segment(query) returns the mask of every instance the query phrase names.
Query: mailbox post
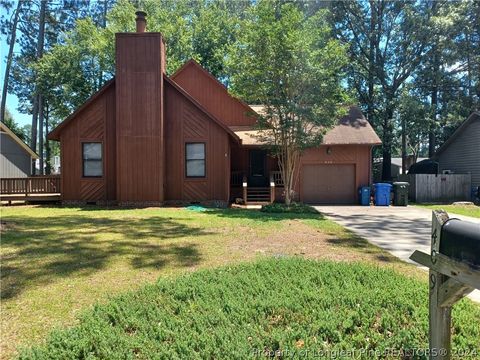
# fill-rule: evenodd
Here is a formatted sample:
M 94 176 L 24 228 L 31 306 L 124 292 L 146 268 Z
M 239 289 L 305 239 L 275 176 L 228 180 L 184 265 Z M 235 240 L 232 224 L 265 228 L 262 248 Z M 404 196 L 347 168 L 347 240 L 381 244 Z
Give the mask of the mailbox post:
M 453 304 L 476 289 L 480 289 L 480 225 L 456 219 L 450 219 L 444 210 L 433 211 L 431 241 L 431 254 L 426 254 L 420 251 L 416 251 L 409 257 L 414 261 L 429 268 L 429 337 L 430 359 L 450 359 L 451 353 L 451 309 Z

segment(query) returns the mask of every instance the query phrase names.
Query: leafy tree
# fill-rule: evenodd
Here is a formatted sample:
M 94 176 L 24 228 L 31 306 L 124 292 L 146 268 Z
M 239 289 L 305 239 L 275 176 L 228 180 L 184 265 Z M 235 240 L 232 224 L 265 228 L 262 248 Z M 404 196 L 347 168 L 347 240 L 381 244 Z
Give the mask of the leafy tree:
M 382 173 L 382 178 L 387 180 L 391 179 L 391 158 L 394 145 L 394 120 L 402 87 L 406 84 L 424 58 L 429 44 L 429 8 L 427 3 L 417 2 L 396 2 L 383 0 L 375 1 L 356 0 L 357 1 L 336 1 L 332 6 L 334 14 L 335 32 L 340 39 L 349 45 L 350 65 L 348 82 L 357 92 L 359 99 L 367 110 L 370 122 L 379 132 L 382 139 L 382 154 L 383 158 Z
M 258 101 L 265 106 L 265 114 L 259 118 L 259 126 L 263 131 L 259 137 L 276 157 L 283 177 L 285 189 L 285 200 L 288 206 L 293 198 L 300 155 L 305 149 L 319 145 L 326 130 L 334 124 L 346 99 L 340 84 L 342 76 L 342 69 L 346 63 L 345 49 L 335 40 L 331 38 L 324 11 L 307 18 L 294 4 L 280 1 L 260 1 L 250 12 L 243 24 L 238 41 L 232 49 L 231 70 L 232 89 L 246 99 Z
M 17 124 L 13 118 L 13 117 L 9 110 L 6 107 L 5 111 L 5 115 L 3 121 L 8 128 L 23 141 L 27 142 L 28 139 L 25 133 L 25 129 L 21 127 Z

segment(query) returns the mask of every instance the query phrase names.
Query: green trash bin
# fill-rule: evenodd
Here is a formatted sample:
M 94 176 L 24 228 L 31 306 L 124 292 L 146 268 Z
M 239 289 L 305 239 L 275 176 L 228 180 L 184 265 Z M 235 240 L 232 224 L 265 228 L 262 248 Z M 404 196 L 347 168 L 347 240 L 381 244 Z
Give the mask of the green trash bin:
M 395 182 L 393 183 L 394 197 L 394 202 L 393 200 L 395 206 L 407 206 L 408 204 L 408 193 L 409 183 L 407 182 Z

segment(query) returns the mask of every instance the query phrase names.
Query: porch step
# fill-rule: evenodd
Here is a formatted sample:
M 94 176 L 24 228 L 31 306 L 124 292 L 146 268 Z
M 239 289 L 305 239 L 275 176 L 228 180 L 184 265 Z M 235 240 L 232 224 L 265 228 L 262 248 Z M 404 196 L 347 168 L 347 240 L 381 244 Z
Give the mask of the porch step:
M 270 201 L 270 188 L 266 187 L 251 187 L 247 188 L 247 202 L 250 203 L 269 203 Z

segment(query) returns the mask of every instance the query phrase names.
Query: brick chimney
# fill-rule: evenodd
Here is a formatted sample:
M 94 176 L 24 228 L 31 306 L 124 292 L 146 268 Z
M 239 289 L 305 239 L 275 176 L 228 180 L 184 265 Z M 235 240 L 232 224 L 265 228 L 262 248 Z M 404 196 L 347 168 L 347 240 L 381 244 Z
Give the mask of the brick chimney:
M 146 17 L 147 13 L 143 11 L 136 11 L 136 32 L 139 33 L 144 33 L 146 30 Z

